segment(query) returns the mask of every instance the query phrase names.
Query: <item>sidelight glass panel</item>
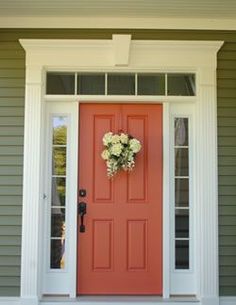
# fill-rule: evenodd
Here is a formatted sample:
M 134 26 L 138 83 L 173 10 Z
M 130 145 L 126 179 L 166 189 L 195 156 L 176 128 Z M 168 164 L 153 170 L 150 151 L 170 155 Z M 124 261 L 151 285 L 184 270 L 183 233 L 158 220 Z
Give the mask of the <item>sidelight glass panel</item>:
M 67 160 L 67 142 L 68 122 L 68 118 L 65 116 L 53 116 L 52 119 L 52 140 L 51 147 L 52 151 L 51 158 L 52 165 L 51 188 L 51 196 L 50 235 L 50 269 L 65 269 L 65 243 L 66 221 L 66 176 L 67 172 L 66 168 Z
M 134 95 L 135 93 L 135 75 L 133 74 L 122 74 L 119 73 L 115 74 L 108 74 L 108 95 Z
M 75 75 L 72 73 L 57 73 L 51 72 L 53 73 L 48 72 L 50 73 L 47 73 L 46 90 L 46 94 L 57 95 L 63 94 L 66 95 L 71 95 L 75 94 Z
M 51 248 L 50 261 L 50 268 L 53 269 L 64 269 L 65 267 L 65 239 L 52 239 L 51 241 L 51 245 L 50 250 Z
M 52 187 L 51 194 L 52 202 L 52 206 L 65 206 L 66 187 L 66 178 L 62 177 L 52 177 Z
M 53 176 L 54 175 L 66 175 L 66 147 L 62 147 L 54 146 L 53 149 L 52 167 Z
M 175 269 L 189 269 L 190 259 L 189 254 L 190 232 L 190 214 L 189 191 L 189 118 L 175 118 L 174 123 L 174 160 L 175 166 L 174 171 L 175 177 L 174 181 L 175 217 L 174 233 L 175 245 Z
M 189 236 L 189 211 L 185 209 L 176 209 L 175 212 L 175 237 L 178 238 L 188 238 Z
M 167 77 L 168 80 L 167 83 L 168 92 L 167 90 L 168 95 L 181 96 L 195 96 L 196 94 L 195 79 L 195 75 L 193 74 L 168 74 Z
M 165 95 L 165 74 L 138 74 L 138 95 Z
M 189 269 L 189 240 L 176 240 L 175 245 L 175 265 L 176 269 Z

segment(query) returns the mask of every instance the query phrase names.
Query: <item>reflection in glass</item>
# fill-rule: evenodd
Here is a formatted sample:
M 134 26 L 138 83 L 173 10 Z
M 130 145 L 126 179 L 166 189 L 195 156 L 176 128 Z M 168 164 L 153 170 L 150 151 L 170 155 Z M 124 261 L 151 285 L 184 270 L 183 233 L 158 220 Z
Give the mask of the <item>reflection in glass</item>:
M 165 95 L 165 75 L 163 74 L 138 74 L 138 95 Z
M 52 239 L 51 242 L 51 249 L 50 268 L 53 269 L 64 269 L 65 267 L 65 257 L 64 259 L 65 253 L 65 239 Z
M 108 95 L 134 95 L 135 93 L 135 75 L 125 74 L 108 74 Z
M 64 237 L 65 235 L 65 209 L 63 208 L 54 208 L 52 209 L 51 220 L 51 237 Z
M 175 180 L 175 206 L 178 207 L 188 207 L 189 205 L 189 179 L 185 179 L 177 178 Z
M 178 269 L 189 269 L 189 240 L 176 240 L 175 243 L 175 268 Z
M 168 83 L 168 95 L 183 96 L 195 96 L 196 94 L 195 75 L 193 74 L 168 74 L 167 79 L 168 77 L 167 85 Z
M 175 148 L 175 176 L 188 176 L 189 174 L 189 153 L 188 148 Z
M 74 74 L 58 73 L 47 73 L 47 77 L 46 94 L 53 94 L 51 95 L 58 94 L 66 94 L 64 95 L 70 94 L 74 94 L 75 92 L 75 76 Z
M 78 74 L 78 94 L 87 95 L 104 95 L 105 93 L 105 74 Z
M 66 175 L 66 147 L 54 147 L 53 150 L 52 167 L 52 171 L 53 175 Z
M 175 146 L 188 146 L 188 118 L 175 118 Z
M 52 180 L 52 191 L 51 189 L 52 195 L 51 194 L 52 201 L 52 206 L 65 206 L 66 187 L 66 178 L 60 177 L 53 177 Z
M 66 145 L 67 137 L 67 118 L 65 117 L 53 117 L 53 144 L 56 145 Z
M 175 237 L 178 238 L 188 238 L 189 236 L 189 211 L 187 210 L 180 209 L 176 209 L 175 212 Z

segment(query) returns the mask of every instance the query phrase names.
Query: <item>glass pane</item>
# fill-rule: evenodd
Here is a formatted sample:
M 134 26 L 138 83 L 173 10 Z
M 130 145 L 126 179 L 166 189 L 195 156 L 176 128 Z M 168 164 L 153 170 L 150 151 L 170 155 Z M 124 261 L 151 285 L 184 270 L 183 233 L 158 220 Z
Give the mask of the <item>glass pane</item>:
M 134 75 L 124 74 L 108 74 L 108 95 L 134 95 L 135 93 L 135 77 Z
M 65 237 L 65 208 L 52 208 L 51 215 L 51 237 Z
M 47 73 L 47 79 L 46 94 L 66 94 L 64 95 L 71 94 L 75 94 L 75 75 L 73 74 L 50 73 Z
M 175 181 L 175 206 L 178 207 L 188 207 L 189 205 L 189 179 L 184 179 L 176 178 Z
M 67 137 L 67 118 L 65 117 L 53 117 L 53 144 L 56 145 L 66 145 Z
M 64 257 L 65 251 L 65 240 L 63 239 L 59 239 L 55 240 L 51 240 L 51 253 L 50 268 L 53 269 L 64 269 L 65 265 L 65 261 Z
M 183 96 L 194 96 L 196 95 L 195 80 L 195 75 L 193 74 L 168 74 L 168 95 Z
M 141 74 L 143 75 L 138 75 L 138 95 L 165 95 L 165 75 L 163 74 Z
M 104 95 L 105 93 L 105 74 L 79 74 L 78 77 L 78 94 L 89 95 Z
M 188 146 L 188 118 L 176 118 L 175 121 L 175 146 Z
M 175 237 L 178 238 L 188 238 L 189 236 L 189 212 L 188 210 L 176 209 L 175 212 Z
M 54 147 L 53 149 L 52 166 L 52 171 L 53 175 L 66 175 L 66 147 Z
M 63 177 L 57 178 L 59 177 L 55 178 L 56 177 L 52 178 L 52 183 L 51 198 L 52 196 L 51 202 L 52 206 L 65 206 L 66 185 L 66 178 L 61 178 Z
M 178 269 L 189 269 L 189 241 L 187 240 L 176 240 L 175 243 L 175 268 Z
M 175 148 L 175 176 L 188 176 L 189 174 L 189 153 L 188 148 Z

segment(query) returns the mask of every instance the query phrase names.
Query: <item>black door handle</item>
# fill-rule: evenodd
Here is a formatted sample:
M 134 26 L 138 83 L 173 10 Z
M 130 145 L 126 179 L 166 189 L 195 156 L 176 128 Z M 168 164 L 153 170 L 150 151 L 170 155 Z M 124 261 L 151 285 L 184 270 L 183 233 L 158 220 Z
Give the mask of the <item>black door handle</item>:
M 87 204 L 84 202 L 79 202 L 78 207 L 78 213 L 80 216 L 80 232 L 83 233 L 85 232 L 84 217 L 85 213 L 86 215 L 87 209 Z

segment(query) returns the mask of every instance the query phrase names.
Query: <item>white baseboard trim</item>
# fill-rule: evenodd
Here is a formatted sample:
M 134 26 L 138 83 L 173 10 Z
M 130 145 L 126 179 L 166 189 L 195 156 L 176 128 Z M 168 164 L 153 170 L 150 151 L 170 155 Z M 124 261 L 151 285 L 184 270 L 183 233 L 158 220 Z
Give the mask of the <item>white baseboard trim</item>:
M 22 305 L 20 304 L 21 300 L 20 297 L 0 297 L 0 305 Z
M 203 302 L 193 301 L 173 301 L 163 300 L 159 302 L 155 301 L 155 300 L 147 302 L 147 301 L 143 302 L 131 301 L 133 302 L 128 301 L 128 302 L 124 301 L 116 302 L 118 301 L 112 302 L 108 302 L 103 300 L 99 301 L 84 300 L 64 301 L 65 302 L 59 301 L 51 301 L 53 300 L 47 301 L 36 301 L 36 299 L 25 299 L 18 297 L 0 297 L 0 305 L 33 305 L 37 304 L 42 305 L 67 305 L 65 304 L 72 305 L 127 305 L 150 305 L 154 304 L 156 305 L 160 304 L 165 305 L 206 305 L 211 304 L 215 305 L 218 303 L 214 303 L 213 304 L 214 300 L 203 300 Z M 220 297 L 219 305 L 236 305 L 236 296 L 234 297 Z
M 236 305 L 236 296 L 232 297 L 220 297 L 220 305 Z

